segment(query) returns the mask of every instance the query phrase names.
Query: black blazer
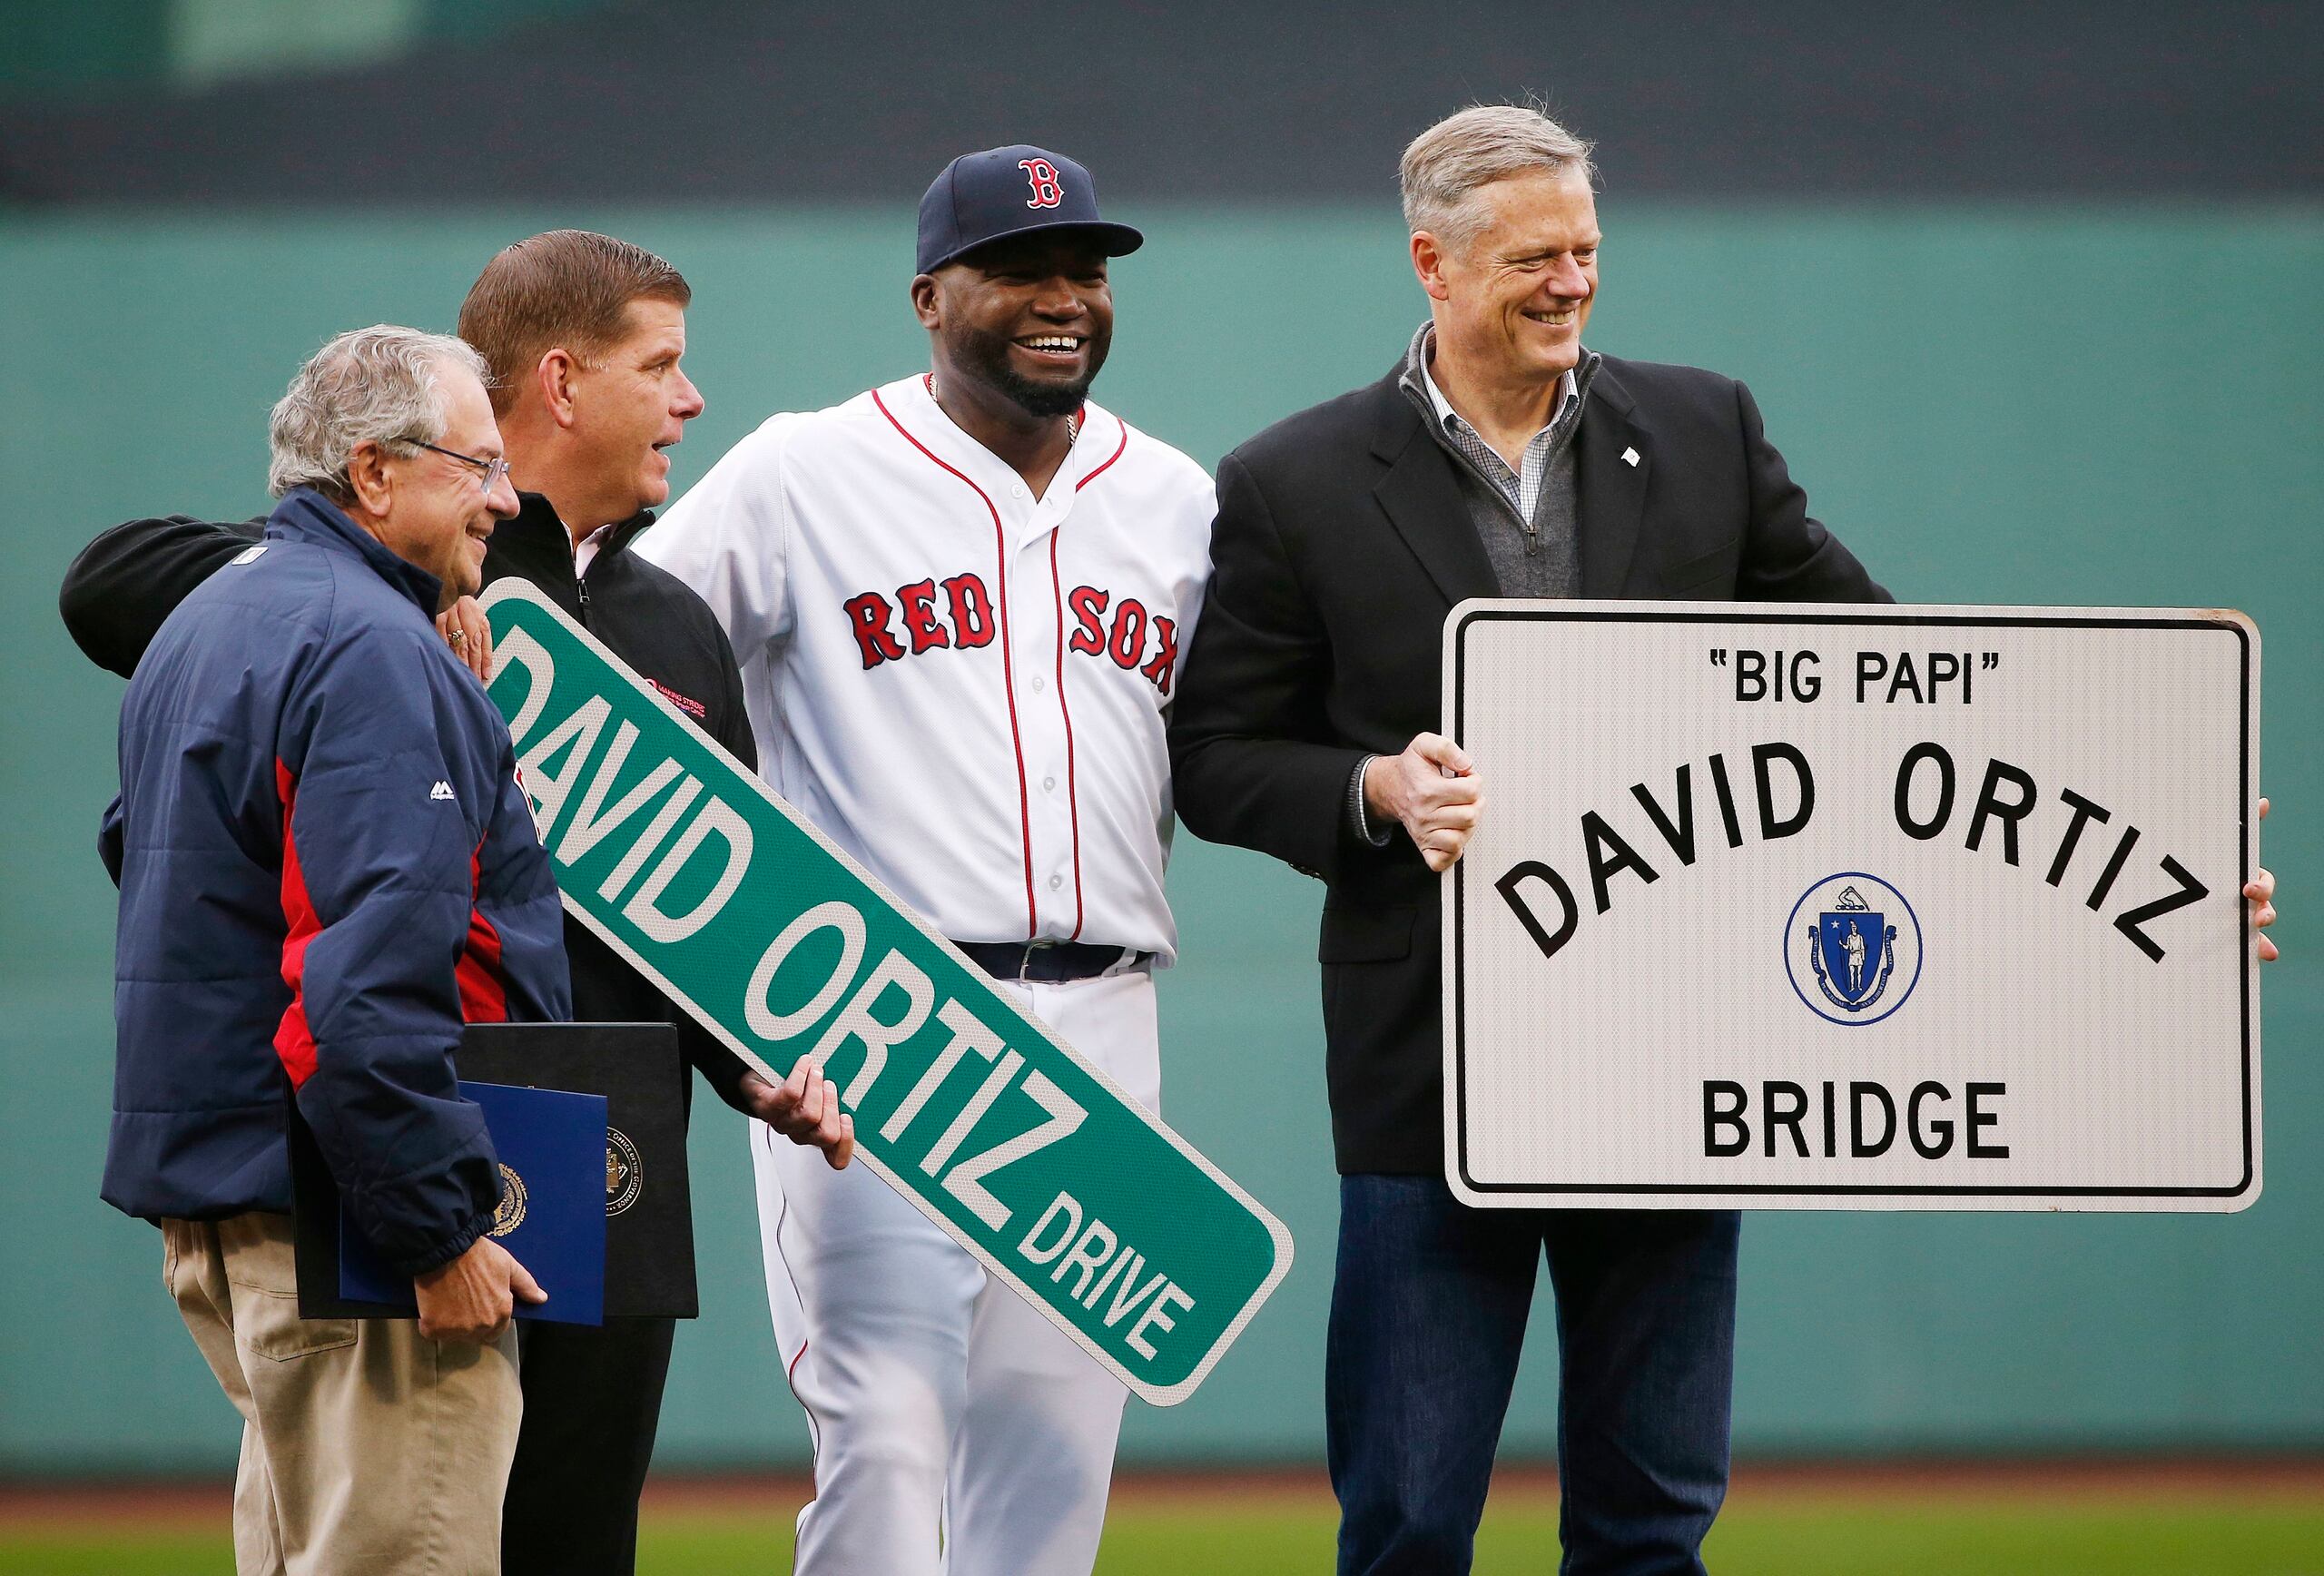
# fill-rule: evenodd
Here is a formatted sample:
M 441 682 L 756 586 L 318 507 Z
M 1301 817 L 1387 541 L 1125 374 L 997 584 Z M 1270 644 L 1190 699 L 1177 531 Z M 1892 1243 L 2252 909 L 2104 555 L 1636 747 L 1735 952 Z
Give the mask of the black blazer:
M 1220 463 L 1212 585 L 1180 678 L 1170 734 L 1177 813 L 1196 836 L 1269 852 L 1327 882 L 1319 946 L 1335 1147 L 1341 1172 L 1440 1173 L 1443 1162 L 1439 883 L 1401 830 L 1384 850 L 1361 845 L 1344 820 L 1348 780 L 1363 754 L 1399 753 L 1416 733 L 1440 730 L 1442 628 L 1456 602 L 1499 593 L 1449 458 L 1398 384 L 1402 368 L 1380 382 L 1290 417 L 1250 439 Z M 1851 554 L 1812 518 L 1742 384 L 1704 370 L 1606 358 L 1591 384 L 1576 442 L 1581 594 L 1585 597 L 1855 601 L 1890 600 Z

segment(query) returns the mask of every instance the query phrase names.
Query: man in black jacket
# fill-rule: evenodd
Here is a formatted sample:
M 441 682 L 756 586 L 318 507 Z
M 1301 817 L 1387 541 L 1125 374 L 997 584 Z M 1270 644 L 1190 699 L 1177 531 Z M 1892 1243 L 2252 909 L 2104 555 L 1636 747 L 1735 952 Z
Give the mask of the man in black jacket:
M 1439 875 L 1459 858 L 1485 803 L 1482 774 L 1456 744 L 1437 734 L 1443 621 L 1462 599 L 1501 596 L 1863 602 L 1891 598 L 1814 518 L 1741 384 L 1697 369 L 1627 361 L 1586 351 L 1580 339 L 1597 290 L 1598 229 L 1587 145 L 1534 110 L 1494 105 L 1458 113 L 1414 139 L 1401 170 L 1412 260 L 1432 309 L 1400 365 L 1379 382 L 1278 422 L 1220 464 L 1211 590 L 1183 673 L 1171 734 L 1177 811 L 1196 835 L 1273 853 L 1327 882 L 1319 950 L 1342 1216 L 1326 1374 L 1329 1463 L 1343 1511 L 1339 1569 L 1368 1575 L 1466 1571 L 1543 1252 L 1559 1304 L 1562 1571 L 1596 1576 L 1701 1572 L 1699 1549 L 1726 1487 L 1738 1216 L 1727 1212 L 1473 1210 L 1456 1203 L 1443 1180 Z M 1550 708 L 1589 692 L 1590 674 L 1533 675 Z M 2245 890 L 2256 928 L 2273 922 L 2273 878 L 2263 870 Z
M 470 291 L 460 316 L 460 336 L 483 352 L 495 378 L 492 399 L 521 508 L 493 533 L 483 567 L 486 583 L 512 575 L 534 582 L 748 767 L 756 757 L 731 646 L 711 610 L 684 584 L 628 549 L 668 494 L 666 449 L 704 403 L 680 367 L 690 287 L 663 259 L 606 236 L 561 230 L 517 242 L 494 258 Z M 635 1562 L 637 1502 L 650 1459 L 675 1324 L 666 1319 L 611 1319 L 601 1328 L 533 1323 L 521 1325 L 524 1417 L 503 1512 L 503 1571 L 513 1576 L 631 1571 Z M 127 677 L 163 619 L 193 587 L 258 538 L 264 522 L 210 524 L 175 517 L 123 524 L 99 537 L 71 566 L 60 600 L 68 628 L 91 659 Z M 576 1020 L 675 1022 L 687 1058 L 727 1103 L 846 1164 L 852 1132 L 817 1074 L 776 1087 L 748 1068 L 569 914 L 564 923 Z M 488 634 L 469 601 L 440 623 L 454 648 L 484 672 Z
M 1543 1249 L 1560 1305 L 1563 1569 L 1595 1573 L 1693 1572 L 1726 1482 L 1738 1221 L 1732 1212 L 1474 1211 L 1456 1203 L 1443 1179 L 1439 874 L 1457 859 L 1484 804 L 1481 773 L 1438 726 L 1443 623 L 1462 598 L 1501 596 L 1874 601 L 1888 596 L 1813 518 L 1741 384 L 1698 369 L 1622 361 L 1582 350 L 1599 243 L 1587 146 L 1533 110 L 1467 110 L 1423 133 L 1404 155 L 1403 188 L 1413 262 L 1433 310 L 1403 362 L 1382 381 L 1279 422 L 1222 461 L 1211 594 L 1182 679 L 1172 737 L 1178 813 L 1196 835 L 1273 852 L 1328 882 L 1319 947 L 1342 1217 L 1327 1360 L 1327 1428 L 1344 1572 L 1466 1571 Z M 1588 675 L 1542 673 L 1545 693 L 1584 694 Z

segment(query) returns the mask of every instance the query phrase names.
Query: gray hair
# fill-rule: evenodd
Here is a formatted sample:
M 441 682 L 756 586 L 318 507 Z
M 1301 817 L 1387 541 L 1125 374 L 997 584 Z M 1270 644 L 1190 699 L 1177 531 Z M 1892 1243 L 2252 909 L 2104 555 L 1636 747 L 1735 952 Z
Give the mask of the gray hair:
M 1594 183 L 1597 172 L 1590 156 L 1592 145 L 1532 105 L 1476 105 L 1452 114 L 1421 133 L 1405 149 L 1400 163 L 1400 183 L 1403 214 L 1410 231 L 1427 231 L 1465 250 L 1481 225 L 1471 194 L 1491 182 L 1536 170 L 1555 172 L 1576 166 Z
M 377 442 L 393 453 L 414 453 L 416 443 L 439 441 L 448 427 L 438 375 L 446 367 L 468 370 L 489 387 L 489 373 L 482 356 L 459 339 L 383 323 L 335 336 L 300 367 L 270 419 L 270 489 L 278 497 L 299 487 L 310 487 L 343 503 L 350 496 L 346 474 L 355 450 L 366 442 Z

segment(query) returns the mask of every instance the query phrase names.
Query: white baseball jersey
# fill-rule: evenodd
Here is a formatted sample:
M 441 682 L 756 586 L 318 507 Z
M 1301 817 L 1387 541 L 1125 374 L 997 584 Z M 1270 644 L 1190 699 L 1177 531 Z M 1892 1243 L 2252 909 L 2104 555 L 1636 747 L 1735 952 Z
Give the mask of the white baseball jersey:
M 776 415 L 734 448 L 652 528 L 635 548 L 704 596 L 735 647 L 764 779 L 947 937 L 966 941 L 1077 941 L 1174 956 L 1176 931 L 1163 892 L 1172 816 L 1164 720 L 1208 574 L 1214 488 L 1198 465 L 1094 404 L 1086 406 L 1076 443 L 1039 500 L 1013 468 L 953 425 L 916 375 L 816 413 Z

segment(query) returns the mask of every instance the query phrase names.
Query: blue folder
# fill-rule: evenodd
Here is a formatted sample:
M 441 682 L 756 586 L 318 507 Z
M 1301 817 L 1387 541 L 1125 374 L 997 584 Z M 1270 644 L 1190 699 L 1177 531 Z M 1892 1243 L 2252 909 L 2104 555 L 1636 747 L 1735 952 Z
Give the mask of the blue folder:
M 603 1324 L 606 1232 L 607 1101 L 606 1096 L 462 1080 L 459 1092 L 482 1108 L 501 1166 L 502 1197 L 490 1235 L 529 1271 L 549 1298 L 544 1305 L 516 1302 L 517 1317 L 591 1325 Z M 390 1269 L 340 1206 L 339 1226 L 339 1291 L 342 1298 L 417 1311 L 411 1279 Z

